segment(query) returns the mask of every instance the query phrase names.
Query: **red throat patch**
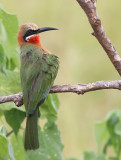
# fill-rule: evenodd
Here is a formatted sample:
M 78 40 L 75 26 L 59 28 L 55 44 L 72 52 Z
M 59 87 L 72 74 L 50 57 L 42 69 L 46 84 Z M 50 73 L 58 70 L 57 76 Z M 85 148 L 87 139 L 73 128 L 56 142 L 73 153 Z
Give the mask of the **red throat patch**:
M 40 43 L 40 36 L 38 35 L 34 36 L 36 35 L 29 37 L 27 40 L 28 42 L 36 44 Z

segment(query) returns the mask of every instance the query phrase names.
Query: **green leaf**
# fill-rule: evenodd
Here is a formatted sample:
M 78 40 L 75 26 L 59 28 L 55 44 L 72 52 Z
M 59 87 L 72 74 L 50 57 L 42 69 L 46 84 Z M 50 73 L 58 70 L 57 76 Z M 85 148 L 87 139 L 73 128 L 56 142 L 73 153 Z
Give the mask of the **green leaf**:
M 80 160 L 82 159 L 70 158 L 68 158 L 66 159 L 64 160 Z
M 20 92 L 21 92 L 20 76 L 20 73 L 19 72 L 7 71 L 6 74 L 4 74 L 0 72 L 0 96 L 4 96 L 17 93 Z
M 0 160 L 15 160 L 13 151 L 11 143 L 10 143 L 5 134 L 5 128 L 6 127 L 2 126 L 0 128 Z
M 10 139 L 13 147 L 15 159 L 18 160 L 25 160 L 26 154 L 24 148 L 23 141 L 23 137 L 22 136 L 18 134 L 17 136 L 13 135 L 12 135 Z
M 8 111 L 6 111 L 4 112 L 5 118 L 7 122 L 12 128 L 15 134 L 17 135 L 18 132 L 20 128 L 21 124 L 23 121 L 25 117 L 25 113 L 24 112 L 13 108 L 14 109 L 12 109 Z
M 4 113 L 1 109 L 0 112 L 0 117 L 4 115 Z
M 97 156 L 96 159 L 97 160 L 106 160 L 103 154 L 101 154 Z
M 54 95 L 50 94 L 49 95 L 47 98 L 47 102 L 49 107 L 50 112 L 56 116 L 57 114 L 58 109 L 60 104 L 58 98 L 57 94 L 52 94 Z
M 0 96 L 5 96 L 13 94 L 20 92 L 21 92 L 20 77 L 20 76 L 19 72 L 9 71 L 7 71 L 6 74 L 4 74 L 0 72 Z M 24 108 L 22 107 L 16 107 L 14 103 L 12 102 L 8 103 L 6 103 L 0 104 L 0 113 L 2 114 L 3 111 L 13 109 L 11 108 L 16 108 L 16 109 L 24 111 Z
M 21 91 L 20 78 L 19 72 L 7 71 L 6 74 L 4 74 L 0 72 L 0 96 L 5 96 L 17 93 Z M 12 110 L 10 109 L 14 108 L 18 110 L 25 111 L 24 107 L 16 107 L 14 103 L 12 102 L 8 102 L 10 103 L 6 103 L 0 104 L 0 115 L 3 115 L 3 112 L 8 110 Z
M 106 119 L 107 123 L 107 127 L 110 134 L 113 136 L 115 135 L 115 127 L 118 122 L 119 122 L 121 116 L 121 112 L 119 110 L 115 110 L 111 112 L 110 112 L 107 117 Z
M 51 121 L 55 121 L 57 118 L 57 112 L 59 108 L 60 103 L 59 102 L 57 94 L 49 94 L 46 99 L 44 103 L 40 108 L 41 116 L 41 118 L 46 118 L 50 120 Z
M 5 72 L 5 65 L 6 61 L 5 54 L 4 50 L 1 44 L 0 45 L 0 70 L 3 72 Z
M 115 127 L 115 133 L 120 136 L 121 136 L 121 121 L 117 123 Z
M 93 151 L 88 151 L 84 152 L 84 160 L 106 160 L 103 154 L 100 154 L 96 156 Z
M 100 151 L 101 145 L 104 139 L 107 138 L 107 133 L 108 135 L 106 123 L 105 121 L 99 121 L 101 122 L 96 122 L 94 126 L 94 134 L 96 142 L 98 147 L 98 151 Z
M 8 142 L 6 138 L 0 133 L 0 159 L 3 160 L 1 159 L 6 159 L 7 160 L 8 156 L 9 156 L 8 153 Z
M 18 21 L 16 15 L 13 15 L 8 13 L 1 8 L 0 9 L 0 22 L 1 20 L 0 27 L 0 42 L 9 60 L 12 59 L 13 59 L 14 63 L 18 68 L 19 66 L 19 61 L 17 51 L 17 42 L 16 37 L 18 29 Z
M 110 142 L 108 143 L 108 147 L 109 145 L 112 146 L 116 154 L 118 153 L 119 149 L 119 134 L 118 136 L 115 132 L 115 129 L 116 125 L 120 122 L 121 116 L 121 111 L 119 110 L 115 110 L 109 113 L 107 118 L 106 119 L 107 123 L 107 127 L 110 137 Z
M 6 137 L 6 135 L 5 126 L 3 124 L 0 128 L 0 134 L 5 137 Z
M 27 152 L 27 155 L 26 160 L 34 160 L 32 159 L 36 160 L 40 159 L 45 160 L 63 160 L 62 153 L 63 145 L 60 138 L 60 133 L 58 129 L 56 124 L 53 122 L 47 122 L 44 127 L 43 129 L 39 128 L 39 139 L 40 147 L 37 151 L 33 151 Z
M 84 160 L 96 160 L 96 157 L 93 151 L 85 151 L 84 154 Z
M 103 147 L 103 153 L 106 154 L 109 146 L 112 144 L 111 141 L 111 137 L 109 137 L 105 143 Z
M 107 160 L 119 160 L 119 158 L 115 157 L 111 157 Z

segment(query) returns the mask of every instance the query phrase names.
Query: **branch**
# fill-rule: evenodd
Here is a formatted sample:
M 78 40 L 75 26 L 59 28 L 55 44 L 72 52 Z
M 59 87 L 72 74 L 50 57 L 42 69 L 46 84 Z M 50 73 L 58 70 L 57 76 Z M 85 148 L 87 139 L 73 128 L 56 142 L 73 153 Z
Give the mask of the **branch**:
M 87 92 L 98 90 L 105 89 L 116 89 L 121 90 L 121 80 L 116 80 L 118 81 L 98 81 L 94 83 L 82 84 L 74 85 L 70 84 L 66 85 L 58 85 L 52 86 L 51 91 L 50 89 L 50 93 L 56 93 L 71 92 L 79 94 L 83 94 L 82 95 Z M 7 102 L 11 102 L 11 101 L 15 103 L 15 105 L 19 107 L 19 106 L 23 105 L 23 97 L 22 93 L 18 93 L 16 94 L 15 94 L 7 96 L 0 97 L 0 104 Z
M 77 1 L 82 8 L 86 14 L 88 18 L 90 24 L 93 29 L 94 33 L 91 34 L 94 35 L 97 39 L 103 48 L 106 52 L 111 61 L 121 77 L 121 59 L 116 50 L 112 44 L 110 40 L 107 36 L 105 32 L 101 23 L 101 21 L 97 13 L 96 8 L 96 0 L 77 0 Z

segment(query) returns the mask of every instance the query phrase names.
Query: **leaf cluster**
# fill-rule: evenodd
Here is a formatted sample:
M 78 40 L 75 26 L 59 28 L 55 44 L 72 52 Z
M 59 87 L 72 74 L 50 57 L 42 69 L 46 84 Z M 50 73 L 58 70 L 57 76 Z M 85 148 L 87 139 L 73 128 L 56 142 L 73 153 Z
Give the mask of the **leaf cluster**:
M 121 110 L 116 110 L 109 112 L 109 113 L 105 119 L 106 120 L 96 122 L 94 126 L 94 136 L 96 141 L 97 147 L 97 154 L 96 154 L 92 151 L 90 151 L 84 152 L 84 160 L 120 160 L 121 158 Z

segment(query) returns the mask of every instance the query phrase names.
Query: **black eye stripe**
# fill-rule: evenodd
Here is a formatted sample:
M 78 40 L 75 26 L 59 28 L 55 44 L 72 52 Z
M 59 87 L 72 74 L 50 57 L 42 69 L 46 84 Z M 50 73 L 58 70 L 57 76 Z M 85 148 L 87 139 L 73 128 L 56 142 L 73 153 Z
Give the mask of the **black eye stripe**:
M 32 29 L 28 30 L 24 35 L 23 38 L 26 42 L 26 37 L 30 36 L 34 34 L 36 34 L 37 30 L 30 30 Z

